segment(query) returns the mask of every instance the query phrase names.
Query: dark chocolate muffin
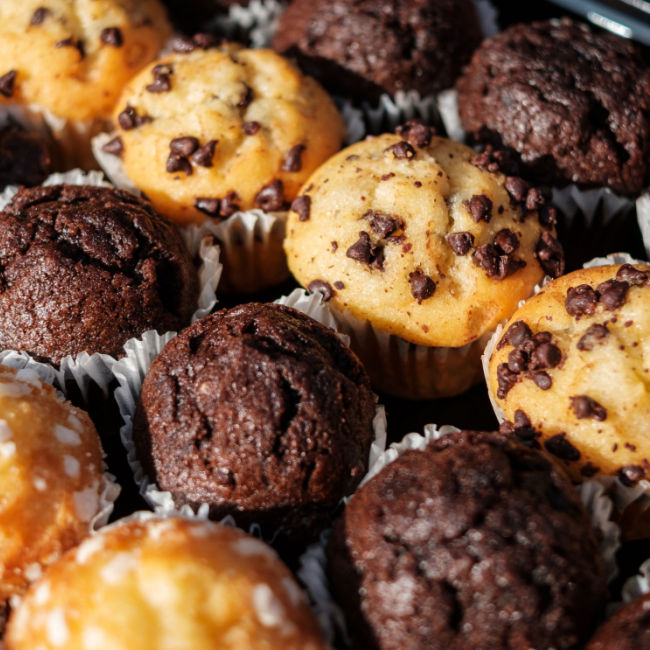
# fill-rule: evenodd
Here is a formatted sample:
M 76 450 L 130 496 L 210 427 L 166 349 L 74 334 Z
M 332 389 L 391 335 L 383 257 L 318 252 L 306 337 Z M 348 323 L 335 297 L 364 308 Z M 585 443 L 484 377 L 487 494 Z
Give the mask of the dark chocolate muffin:
M 357 359 L 332 331 L 296 310 L 273 304 L 251 303 L 213 314 L 198 321 L 170 341 L 152 365 L 146 377 L 134 422 L 134 434 L 140 457 L 150 478 L 162 489 L 172 491 L 176 504 L 208 502 L 214 519 L 233 513 L 239 524 L 259 523 L 271 532 L 281 530 L 290 538 L 315 535 L 331 518 L 331 513 L 342 497 L 352 492 L 366 471 L 373 431 L 374 399 L 366 373 Z
M 281 18 L 272 45 L 277 51 L 296 58 L 305 71 L 315 77 L 333 93 L 359 100 L 376 100 L 382 92 L 393 94 L 399 90 L 416 90 L 425 95 L 450 87 L 483 37 L 472 0 L 294 0 Z
M 586 650 L 650 650 L 650 593 L 636 598 L 622 606 L 613 616 L 598 628 L 590 643 L 586 646 Z
M 25 130 L 13 123 L 9 123 L 0 129 L 0 191 L 8 185 L 22 185 L 31 186 L 40 184 L 51 172 L 51 157 L 45 137 L 35 132 Z
M 335 525 L 328 548 L 330 576 L 336 597 L 344 610 L 350 631 L 359 648 L 473 650 L 573 648 L 590 633 L 606 601 L 606 575 L 595 532 L 583 507 L 569 481 L 539 453 L 495 433 L 463 431 L 432 441 L 424 451 L 408 450 L 358 490 Z
M 460 115 L 463 125 L 474 141 L 511 147 L 519 153 L 532 180 L 557 185 L 573 182 L 583 187 L 606 186 L 621 194 L 638 195 L 650 180 L 650 71 L 644 62 L 638 48 L 630 41 L 608 33 L 591 31 L 586 25 L 564 19 L 516 25 L 483 42 L 457 84 Z
M 195 308 L 198 292 L 197 273 L 177 231 L 145 202 L 127 193 L 110 188 L 90 186 L 58 185 L 20 190 L 0 215 L 0 349 L 23 350 L 42 360 L 57 363 L 66 355 L 87 351 L 122 356 L 125 341 L 150 329 L 162 331 L 178 329 L 188 323 Z

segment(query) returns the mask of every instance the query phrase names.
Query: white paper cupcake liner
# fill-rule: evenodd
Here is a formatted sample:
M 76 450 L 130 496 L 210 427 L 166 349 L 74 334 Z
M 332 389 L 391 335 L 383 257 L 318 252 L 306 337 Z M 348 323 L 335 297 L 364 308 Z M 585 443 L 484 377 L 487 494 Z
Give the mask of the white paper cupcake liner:
M 338 637 L 342 637 L 349 644 L 349 639 L 342 610 L 336 603 L 332 595 L 327 574 L 327 563 L 326 546 L 331 530 L 326 530 L 321 536 L 318 542 L 310 546 L 300 558 L 297 574 L 300 580 L 304 584 L 326 640 L 331 643 Z M 617 570 L 615 555 L 620 546 L 620 531 L 617 525 L 610 520 L 613 505 L 602 484 L 598 481 L 588 480 L 576 488 L 595 528 L 602 533 L 601 552 L 605 562 L 609 582 L 617 576 Z M 409 433 L 400 441 L 392 444 L 377 459 L 361 483 L 360 487 L 376 475 L 386 466 L 408 450 L 424 450 L 430 442 L 450 433 L 459 431 L 457 427 L 429 424 L 424 427 L 423 434 Z
M 647 191 L 637 199 L 636 204 L 637 220 L 642 237 L 646 255 L 650 260 L 650 191 Z
M 622 589 L 623 602 L 626 603 L 640 596 L 650 593 L 650 558 L 641 564 L 636 575 L 626 580 Z
M 127 453 L 127 459 L 140 492 L 147 503 L 158 513 L 176 512 L 188 517 L 208 518 L 209 504 L 203 503 L 194 508 L 187 504 L 176 508 L 171 492 L 158 489 L 157 485 L 149 480 L 138 458 L 133 436 L 133 420 L 143 381 L 152 362 L 168 341 L 174 337 L 171 332 L 162 336 L 153 331 L 148 333 L 140 340 L 132 340 L 125 345 L 126 355 L 116 363 L 114 371 L 119 385 L 114 394 L 124 424 L 120 430 L 120 436 Z M 277 303 L 292 307 L 308 315 L 327 327 L 332 327 L 333 320 L 328 310 L 317 303 L 313 296 L 309 296 L 301 290 L 296 290 L 289 296 L 280 298 Z M 374 464 L 386 447 L 386 420 L 384 407 L 378 404 L 373 422 L 374 438 L 369 454 L 369 467 Z

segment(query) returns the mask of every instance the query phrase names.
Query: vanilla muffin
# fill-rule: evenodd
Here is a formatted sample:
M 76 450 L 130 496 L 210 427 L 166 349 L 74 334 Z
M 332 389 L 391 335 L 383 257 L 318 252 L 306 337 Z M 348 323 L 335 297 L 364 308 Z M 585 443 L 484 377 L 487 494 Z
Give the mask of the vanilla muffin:
M 316 82 L 304 76 L 284 58 L 269 50 L 247 50 L 233 44 L 207 49 L 187 40 L 179 41 L 181 52 L 174 52 L 150 65 L 132 80 L 125 89 L 114 113 L 116 135 L 105 149 L 121 157 L 125 174 L 133 184 L 147 195 L 158 210 L 178 223 L 201 222 L 208 217 L 220 220 L 239 210 L 259 208 L 265 211 L 286 210 L 301 185 L 317 166 L 339 149 L 344 136 L 344 124 L 333 102 Z
M 42 568 L 58 559 L 63 552 L 76 545 L 88 534 L 105 502 L 110 488 L 103 477 L 103 454 L 98 435 L 87 414 L 58 398 L 53 387 L 40 381 L 32 370 L 16 370 L 0 365 L 0 496 L 0 607 L 13 596 L 20 595 L 32 581 L 40 576 Z
M 574 480 L 600 473 L 618 476 L 623 485 L 633 485 L 650 475 L 650 304 L 650 266 L 623 264 L 578 270 L 547 284 L 542 291 L 515 312 L 505 327 L 489 363 L 489 385 L 514 434 L 535 444 L 541 444 L 546 451 L 565 462 Z
M 498 169 L 508 167 L 506 158 L 491 150 L 479 155 L 464 145 L 432 135 L 426 127 L 412 122 L 398 129 L 399 135 L 386 134 L 357 143 L 331 158 L 310 177 L 292 206 L 288 221 L 285 248 L 290 270 L 303 286 L 321 291 L 344 320 L 355 319 L 360 325 L 352 328 L 353 346 L 382 389 L 409 397 L 443 396 L 461 392 L 479 378 L 480 344 L 469 354 L 466 347 L 480 340 L 516 309 L 518 301 L 531 295 L 534 285 L 547 273 L 557 276 L 563 269 L 562 249 L 554 237 L 553 210 L 546 207 L 544 194 L 515 176 L 507 176 Z M 367 320 L 376 332 L 392 335 L 422 347 L 463 349 L 461 357 L 447 358 L 434 373 L 430 366 L 423 368 L 427 376 L 410 382 L 407 374 L 393 382 L 386 369 L 395 370 L 395 364 L 377 355 L 378 342 L 362 343 L 360 330 Z
M 6 650 L 59 648 L 93 650 L 170 650 L 179 648 L 237 650 L 324 650 L 327 646 L 320 637 L 317 624 L 299 587 L 272 549 L 237 529 L 202 521 L 148 519 L 121 524 L 106 529 L 66 555 L 29 591 L 9 622 L 5 643 Z

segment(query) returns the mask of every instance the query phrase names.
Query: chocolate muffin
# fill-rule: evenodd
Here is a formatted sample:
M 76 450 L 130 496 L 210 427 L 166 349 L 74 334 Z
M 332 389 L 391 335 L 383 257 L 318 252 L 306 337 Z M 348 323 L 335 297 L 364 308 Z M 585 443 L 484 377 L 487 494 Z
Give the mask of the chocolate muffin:
M 212 519 L 234 514 L 238 524 L 259 523 L 271 532 L 280 530 L 293 539 L 316 534 L 328 521 L 339 500 L 353 491 L 366 471 L 373 431 L 374 401 L 367 375 L 356 358 L 332 331 L 296 310 L 275 304 L 250 303 L 216 313 L 199 320 L 167 344 L 146 375 L 134 421 L 134 434 L 139 456 L 150 479 L 173 495 L 176 505 L 209 503 Z
M 496 433 L 461 431 L 431 442 L 425 451 L 407 451 L 359 489 L 334 527 L 328 548 L 330 577 L 337 600 L 341 604 L 356 647 L 390 649 L 431 649 L 573 648 L 589 634 L 606 600 L 606 578 L 596 534 L 582 505 L 568 480 L 542 455 Z
M 415 90 L 425 95 L 450 87 L 483 37 L 472 0 L 315 0 L 294 0 L 282 16 L 272 46 L 280 52 L 295 57 L 306 72 L 318 79 L 333 93 L 359 100 L 377 100 L 381 93 L 393 94 L 399 90 Z
M 150 329 L 162 331 L 178 329 L 188 323 L 196 306 L 198 283 L 196 271 L 177 231 L 145 202 L 127 193 L 107 187 L 56 185 L 20 190 L 0 214 L 0 349 L 24 350 L 40 360 L 57 363 L 65 356 L 87 351 L 121 356 L 124 342 Z
M 629 40 L 607 33 L 593 31 L 586 25 L 564 19 L 516 25 L 483 42 L 457 84 L 461 121 L 474 141 L 511 147 L 520 154 L 528 174 L 536 181 L 559 185 L 575 183 L 583 187 L 607 186 L 619 194 L 638 195 L 650 180 L 650 73 L 638 48 Z
M 51 172 L 51 157 L 45 137 L 35 132 L 22 129 L 18 124 L 11 122 L 0 128 L 0 191 L 8 185 L 24 185 L 31 186 L 40 184 Z
M 594 636 L 587 646 L 585 650 L 650 650 L 650 593 L 636 598 L 622 606 L 613 616 L 598 628 Z

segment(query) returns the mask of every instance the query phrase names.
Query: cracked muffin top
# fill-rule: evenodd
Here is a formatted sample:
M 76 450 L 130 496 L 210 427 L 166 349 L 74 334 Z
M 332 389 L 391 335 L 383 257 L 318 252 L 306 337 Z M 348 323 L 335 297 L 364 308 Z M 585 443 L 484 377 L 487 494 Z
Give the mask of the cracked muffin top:
M 650 72 L 637 46 L 628 40 L 609 33 L 592 31 L 587 25 L 562 19 L 513 26 L 482 43 L 457 84 L 460 115 L 464 127 L 475 141 L 514 148 L 521 156 L 527 173 L 534 181 L 560 185 L 575 183 L 583 187 L 606 186 L 623 195 L 638 195 L 650 180 Z
M 134 434 L 140 459 L 150 479 L 173 495 L 176 505 L 209 503 L 212 517 L 235 516 L 238 524 L 259 523 L 292 536 L 316 534 L 329 520 L 329 516 L 342 497 L 352 492 L 366 471 L 373 432 L 374 400 L 366 373 L 357 359 L 332 331 L 296 310 L 273 304 L 251 303 L 210 315 L 194 323 L 169 342 L 151 366 L 146 376 L 134 422 Z
M 162 332 L 181 328 L 189 322 L 198 296 L 198 282 L 196 270 L 177 231 L 144 201 L 124 192 L 110 188 L 90 186 L 57 185 L 20 190 L 0 214 L 0 349 L 24 350 L 36 358 L 58 364 L 67 354 L 102 352 L 117 357 L 123 354 L 122 346 L 129 339 L 153 328 Z
M 491 650 L 533 648 L 573 649 L 588 636 L 603 609 L 607 597 L 605 572 L 596 533 L 575 491 L 563 473 L 538 452 L 496 433 L 461 431 L 430 442 L 425 450 L 409 450 L 358 489 L 334 527 L 328 548 L 330 580 L 357 647 L 386 650 Z

